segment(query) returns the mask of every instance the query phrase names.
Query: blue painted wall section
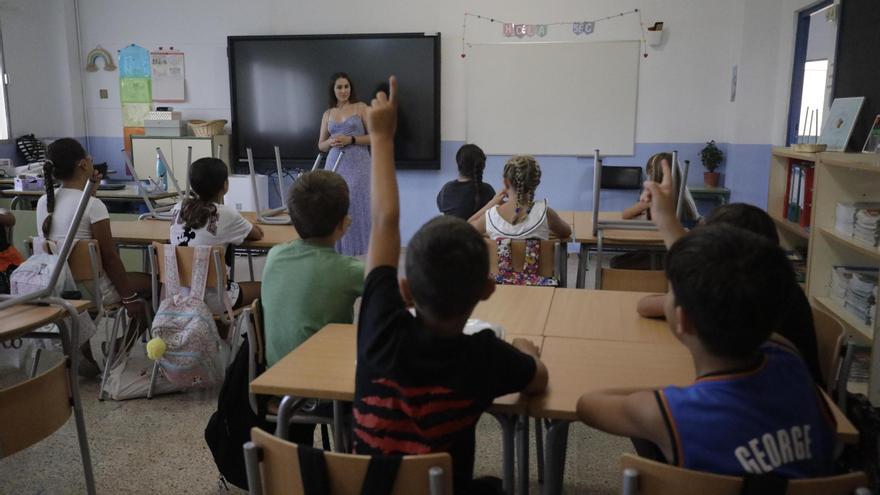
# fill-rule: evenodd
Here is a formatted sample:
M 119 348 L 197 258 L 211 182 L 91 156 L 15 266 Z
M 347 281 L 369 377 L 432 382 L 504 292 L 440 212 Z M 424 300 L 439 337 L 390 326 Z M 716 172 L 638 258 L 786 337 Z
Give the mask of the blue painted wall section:
M 401 199 L 401 231 L 403 242 L 407 241 L 423 223 L 437 214 L 436 195 L 444 183 L 457 177 L 455 154 L 463 141 L 442 141 L 441 146 L 441 169 L 437 171 L 401 170 L 398 174 Z M 593 157 L 549 156 L 537 156 L 542 168 L 542 183 L 538 190 L 538 197 L 546 197 L 553 208 L 560 210 L 590 210 L 592 206 Z M 743 201 L 764 207 L 766 203 L 770 145 L 749 145 L 720 143 L 719 147 L 725 152 L 726 157 L 721 169 L 724 185 L 732 190 L 732 201 Z M 705 143 L 636 143 L 634 156 L 604 158 L 604 164 L 608 166 L 644 166 L 650 156 L 658 152 L 678 150 L 681 160 L 691 160 L 688 184 L 702 185 L 704 170 L 699 159 L 699 152 Z M 114 178 L 123 178 L 122 137 L 90 136 L 89 141 L 90 151 L 96 162 L 108 161 L 110 168 L 119 172 Z M 600 209 L 604 211 L 621 210 L 637 200 L 638 191 L 603 190 Z M 483 179 L 498 190 L 502 184 L 501 176 L 506 156 L 489 156 Z M 280 203 L 277 193 L 271 193 L 270 204 L 277 207 Z

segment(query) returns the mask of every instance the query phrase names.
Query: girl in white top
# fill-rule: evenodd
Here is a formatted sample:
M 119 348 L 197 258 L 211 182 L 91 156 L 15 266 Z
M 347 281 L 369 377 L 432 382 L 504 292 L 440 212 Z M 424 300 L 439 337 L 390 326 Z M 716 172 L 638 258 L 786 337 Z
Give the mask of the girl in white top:
M 262 240 L 263 232 L 259 226 L 253 224 L 246 219 L 235 209 L 221 203 L 229 187 L 227 167 L 224 162 L 216 158 L 201 158 L 191 165 L 189 171 L 189 182 L 192 189 L 198 196 L 177 204 L 172 210 L 173 218 L 170 228 L 170 244 L 178 246 L 223 246 L 226 250 L 226 264 L 231 266 L 234 258 L 231 246 L 239 245 L 245 240 Z M 248 305 L 260 295 L 260 282 L 237 282 L 229 281 L 227 287 L 227 297 L 233 307 Z M 205 301 L 211 311 L 217 314 L 225 312 L 225 302 L 219 299 L 215 291 L 209 289 L 205 296 Z
M 541 169 L 533 156 L 517 155 L 510 158 L 504 166 L 503 175 L 504 188 L 479 211 L 468 220 L 477 230 L 493 239 L 503 238 L 548 240 L 551 236 L 566 239 L 571 236 L 571 227 L 552 209 L 548 207 L 546 200 L 535 201 L 535 191 L 540 183 Z
M 93 166 L 92 159 L 77 140 L 70 138 L 62 138 L 51 143 L 47 150 L 47 161 L 43 167 L 47 193 L 38 199 L 36 215 L 38 231 L 44 239 L 63 242 L 75 214 L 78 203 L 87 181 L 100 179 Z M 150 276 L 144 273 L 127 273 L 117 251 L 110 227 L 109 213 L 106 207 L 99 199 L 92 197 L 89 201 L 81 221 L 76 230 L 75 239 L 93 239 L 98 241 L 103 271 L 101 289 L 105 303 L 121 302 L 135 321 L 129 331 L 139 331 L 145 328 L 144 303 L 139 297 L 150 293 Z M 84 348 L 84 353 L 89 362 L 94 363 L 87 343 Z M 61 187 L 55 190 L 53 180 L 61 182 Z

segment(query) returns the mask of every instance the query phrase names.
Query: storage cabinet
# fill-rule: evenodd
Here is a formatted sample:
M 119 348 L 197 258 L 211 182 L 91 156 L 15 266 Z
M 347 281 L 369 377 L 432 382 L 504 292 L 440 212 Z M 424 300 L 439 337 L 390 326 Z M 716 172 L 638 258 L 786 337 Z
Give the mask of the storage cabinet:
M 192 161 L 205 157 L 215 156 L 219 146 L 223 145 L 219 158 L 228 164 L 229 150 L 229 135 L 219 135 L 211 137 L 197 137 L 193 136 L 177 137 L 132 136 L 132 147 L 133 163 L 137 173 L 142 179 L 156 176 L 156 147 L 160 148 L 179 183 L 182 189 L 186 187 L 187 177 L 187 148 L 192 146 Z
M 836 266 L 870 267 L 880 272 L 880 248 L 868 244 L 840 232 L 834 227 L 837 203 L 868 202 L 880 202 L 880 155 L 851 153 L 827 152 L 815 154 L 797 153 L 787 148 L 774 148 L 772 152 L 768 202 L 768 211 L 777 224 L 782 242 L 806 242 L 808 247 L 808 279 L 807 290 L 811 303 L 836 316 L 844 325 L 849 336 L 859 343 L 872 346 L 870 375 L 867 393 L 874 406 L 880 406 L 880 338 L 874 339 L 880 327 L 880 311 L 875 310 L 872 323 L 867 324 L 829 297 L 832 268 Z M 806 230 L 782 217 L 788 163 L 791 158 L 802 161 L 809 161 L 815 164 L 811 228 Z

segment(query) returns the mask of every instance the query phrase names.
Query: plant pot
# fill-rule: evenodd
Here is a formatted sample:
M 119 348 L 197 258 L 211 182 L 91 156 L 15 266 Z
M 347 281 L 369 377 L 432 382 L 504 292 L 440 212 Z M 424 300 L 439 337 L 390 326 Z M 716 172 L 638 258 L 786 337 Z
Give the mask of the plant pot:
M 720 172 L 704 172 L 704 184 L 708 187 L 718 187 L 720 179 Z

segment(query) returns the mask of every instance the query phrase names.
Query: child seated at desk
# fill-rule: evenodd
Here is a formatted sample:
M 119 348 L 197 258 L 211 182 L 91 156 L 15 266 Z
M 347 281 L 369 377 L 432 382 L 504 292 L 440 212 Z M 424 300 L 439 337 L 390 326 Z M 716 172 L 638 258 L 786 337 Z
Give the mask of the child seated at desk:
M 443 214 L 455 216 L 467 220 L 477 211 L 494 197 L 495 191 L 492 186 L 482 181 L 486 158 L 484 152 L 477 146 L 473 144 L 465 144 L 457 151 L 456 158 L 459 174 L 458 178 L 445 184 L 437 196 L 437 207 Z
M 258 240 L 263 238 L 263 229 L 244 218 L 236 209 L 223 204 L 223 199 L 229 187 L 227 166 L 221 159 L 206 157 L 193 162 L 188 172 L 190 188 L 198 195 L 177 204 L 171 211 L 173 218 L 171 222 L 169 239 L 172 245 L 188 247 L 205 246 L 222 246 L 225 250 L 225 263 L 230 268 L 234 262 L 233 247 L 247 240 Z M 238 282 L 227 280 L 227 297 L 233 308 L 247 306 L 260 295 L 260 282 Z M 215 314 L 224 313 L 226 306 L 214 290 L 208 290 L 205 295 L 205 301 L 209 309 Z
M 14 269 L 22 264 L 24 260 L 16 248 L 11 244 L 11 240 L 7 236 L 7 230 L 12 228 L 15 224 L 16 220 L 15 216 L 8 210 L 4 209 L 0 209 L 0 293 L 5 294 L 10 292 L 9 277 Z
M 578 416 L 583 422 L 604 431 L 653 443 L 662 455 L 655 457 L 684 468 L 728 475 L 769 474 L 786 478 L 807 478 L 831 474 L 835 428 L 833 418 L 799 354 L 786 342 L 767 341 L 790 301 L 795 279 L 793 269 L 781 249 L 761 236 L 729 225 L 701 227 L 675 242 L 667 255 L 666 271 L 670 286 L 665 309 L 671 332 L 691 351 L 697 378 L 694 384 L 683 387 L 670 386 L 656 391 L 608 391 L 585 393 L 577 403 Z
M 463 335 L 463 327 L 479 300 L 488 299 L 495 287 L 489 278 L 488 255 L 485 240 L 466 221 L 450 216 L 438 216 L 421 227 L 412 238 L 406 250 L 406 277 L 398 282 L 397 273 L 400 252 L 399 201 L 393 154 L 397 104 L 396 81 L 390 78 L 390 98 L 379 92 L 367 115 L 372 137 L 371 211 L 372 219 L 363 299 L 358 326 L 354 416 L 354 451 L 359 454 L 423 454 L 445 451 L 452 455 L 455 494 L 484 493 L 472 485 L 475 443 L 475 426 L 480 416 L 496 398 L 514 392 L 539 393 L 547 386 L 547 372 L 533 343 L 516 339 L 512 345 L 500 340 L 488 329 L 473 335 Z M 416 317 L 407 310 L 407 305 L 415 306 Z
M 651 156 L 645 166 L 646 180 L 653 181 L 657 178 L 658 173 L 662 170 L 662 164 L 664 161 L 668 167 L 672 161 L 672 154 L 663 152 Z M 650 202 L 644 200 L 645 198 L 640 196 L 639 200 L 631 206 L 625 209 L 621 215 L 624 220 L 635 219 L 639 218 L 643 216 L 650 220 Z
M 802 289 L 795 284 L 790 304 L 784 308 L 784 313 L 776 332 L 794 345 L 802 355 L 816 383 L 823 387 L 825 386 L 819 361 L 817 339 L 810 304 Z M 779 239 L 775 224 L 769 215 L 758 207 L 743 203 L 731 203 L 717 208 L 701 221 L 701 225 L 728 225 L 744 229 L 762 236 L 778 245 Z M 665 294 L 645 296 L 638 304 L 637 310 L 640 315 L 647 317 L 664 317 Z M 671 218 L 667 224 L 672 222 Z
M 99 181 L 100 177 L 93 165 L 91 157 L 77 140 L 69 138 L 54 140 L 47 148 L 47 160 L 44 166 L 46 193 L 38 199 L 36 212 L 37 230 L 43 239 L 55 241 L 61 245 L 73 220 L 83 190 L 88 180 Z M 76 239 L 97 239 L 103 270 L 99 284 L 104 304 L 121 303 L 133 318 L 133 323 L 128 333 L 141 330 L 146 327 L 142 297 L 149 297 L 151 282 L 147 273 L 127 272 L 118 254 L 110 227 L 109 211 L 100 199 L 93 197 L 88 202 L 83 216 L 75 234 Z M 86 359 L 81 365 L 79 370 L 82 375 L 98 374 L 98 367 L 92 356 L 91 349 L 86 342 L 81 348 Z M 53 183 L 60 180 L 61 186 L 56 190 Z M 82 287 L 87 293 L 91 286 Z
M 571 235 L 571 227 L 551 208 L 547 204 L 547 199 L 535 201 L 535 193 L 541 178 L 541 169 L 533 156 L 519 155 L 510 158 L 506 163 L 503 170 L 504 189 L 498 193 L 468 220 L 481 234 L 487 234 L 492 239 L 504 238 L 513 239 L 548 239 L 552 236 L 567 240 Z

